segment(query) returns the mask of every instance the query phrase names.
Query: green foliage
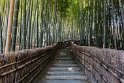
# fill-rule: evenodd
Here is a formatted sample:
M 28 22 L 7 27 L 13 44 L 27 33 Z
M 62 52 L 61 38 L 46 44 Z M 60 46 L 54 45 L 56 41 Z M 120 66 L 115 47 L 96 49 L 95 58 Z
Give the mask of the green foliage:
M 22 32 L 22 35 L 14 35 L 14 41 L 13 46 L 17 44 L 18 43 L 23 44 L 21 48 L 26 49 L 27 45 L 31 47 L 33 47 L 29 45 L 32 44 L 35 46 L 40 47 L 43 45 L 45 46 L 45 44 L 48 45 L 51 43 L 54 44 L 52 43 L 66 39 L 76 39 L 81 39 L 82 42 L 83 40 L 83 45 L 91 45 L 88 43 L 95 43 L 96 46 L 103 47 L 100 45 L 103 45 L 103 41 L 107 44 L 108 44 L 107 47 L 110 47 L 110 45 L 116 46 L 115 44 L 115 40 L 113 39 L 112 38 L 118 38 L 113 35 L 115 30 L 112 28 L 115 27 L 119 30 L 116 33 L 120 34 L 118 35 L 117 35 L 119 39 L 124 41 L 124 39 L 120 36 L 124 35 L 123 30 L 124 22 L 123 18 L 124 18 L 122 6 L 124 6 L 124 0 L 106 0 L 105 4 L 104 3 L 105 0 L 20 0 L 18 14 L 17 12 L 18 19 L 15 21 L 14 19 L 13 27 L 16 27 L 15 33 L 17 33 L 17 34 Z M 0 6 L 2 10 L 2 26 L 3 26 L 7 17 L 9 8 L 9 0 L 1 0 L 0 2 Z M 119 24 L 117 27 L 113 25 L 111 25 L 115 23 L 114 21 L 118 22 L 119 20 Z M 20 37 L 20 42 L 18 42 L 16 38 Z M 103 35 L 104 35 L 104 37 L 105 41 L 103 40 Z M 94 40 L 92 42 L 92 38 L 93 36 Z M 26 44 L 27 41 L 31 43 Z M 114 44 L 110 41 L 114 41 Z M 109 39 L 108 37 L 112 36 Z M 109 41 L 109 42 L 105 42 L 106 40 L 107 41 Z M 32 4 L 29 3 L 32 2 Z M 104 33 L 103 32 L 104 29 Z

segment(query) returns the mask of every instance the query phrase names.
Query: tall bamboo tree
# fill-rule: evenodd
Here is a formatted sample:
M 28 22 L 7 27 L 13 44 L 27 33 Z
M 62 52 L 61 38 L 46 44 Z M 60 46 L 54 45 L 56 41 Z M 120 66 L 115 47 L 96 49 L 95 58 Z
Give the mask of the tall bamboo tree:
M 15 0 L 15 6 L 14 15 L 14 19 L 13 24 L 14 22 L 13 27 L 12 40 L 12 51 L 15 51 L 16 45 L 16 38 L 17 32 L 18 22 L 18 18 L 19 10 L 20 0 Z
M 26 25 L 26 0 L 22 0 L 23 2 L 23 37 L 22 35 L 23 39 L 22 37 L 23 41 L 22 39 L 23 45 L 22 44 L 23 47 L 21 48 L 26 49 L 26 32 L 27 34 L 26 28 L 27 30 Z
M 103 42 L 103 48 L 105 48 L 106 42 L 106 0 L 104 0 L 104 20 L 103 18 L 104 22 L 104 24 L 103 25 L 104 29 Z
M 3 46 L 2 33 L 2 24 L 1 11 L 1 7 L 0 10 L 0 54 L 4 53 L 3 52 Z
M 32 13 L 33 9 L 32 11 L 33 7 L 33 3 L 32 0 L 30 5 L 31 7 L 29 9 L 29 16 L 28 27 L 27 31 L 28 29 L 27 34 L 27 49 L 30 49 L 31 43 L 30 45 L 31 41 L 30 43 L 31 38 L 30 34 L 31 36 L 31 23 L 32 17 Z
M 12 25 L 13 18 L 14 8 L 14 4 L 15 0 L 11 0 L 10 3 L 10 8 L 9 13 L 8 24 L 7 33 L 6 44 L 5 49 L 5 53 L 8 53 L 10 50 L 11 43 L 11 39 Z

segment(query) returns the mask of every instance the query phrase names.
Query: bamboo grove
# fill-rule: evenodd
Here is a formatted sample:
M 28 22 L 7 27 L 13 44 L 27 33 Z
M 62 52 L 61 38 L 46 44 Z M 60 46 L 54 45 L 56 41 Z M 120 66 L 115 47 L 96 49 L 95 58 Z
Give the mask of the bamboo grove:
M 124 49 L 124 0 L 1 0 L 0 3 L 0 53 L 6 53 L 10 51 L 20 50 L 25 49 L 38 48 L 46 46 L 52 45 L 57 42 L 67 40 L 80 40 L 80 44 L 82 45 L 91 46 L 96 46 L 102 48 Z

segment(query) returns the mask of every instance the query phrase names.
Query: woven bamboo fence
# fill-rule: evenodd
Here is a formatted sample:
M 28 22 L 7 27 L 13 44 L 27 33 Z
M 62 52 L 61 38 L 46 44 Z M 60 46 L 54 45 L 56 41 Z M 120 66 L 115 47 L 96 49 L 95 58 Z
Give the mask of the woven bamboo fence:
M 85 72 L 89 79 L 91 79 L 91 83 L 124 83 L 124 51 L 119 51 L 112 49 L 101 49 L 94 47 L 80 46 L 73 44 L 72 44 L 70 48 L 72 49 L 72 51 L 74 54 L 77 60 L 84 66 L 85 66 Z
M 48 47 L 35 49 L 31 49 L 22 51 L 14 52 L 8 54 L 2 55 L 0 55 L 0 83 L 30 83 L 35 77 L 38 73 L 42 71 L 42 70 L 47 64 L 54 56 L 57 51 L 57 46 L 52 46 Z

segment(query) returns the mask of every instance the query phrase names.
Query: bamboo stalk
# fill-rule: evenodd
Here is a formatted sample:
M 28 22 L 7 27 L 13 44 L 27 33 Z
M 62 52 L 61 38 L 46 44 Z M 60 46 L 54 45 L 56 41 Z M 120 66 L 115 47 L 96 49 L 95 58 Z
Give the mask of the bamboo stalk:
M 27 48 L 30 49 L 31 44 L 30 40 L 31 40 L 30 34 L 31 36 L 31 23 L 32 17 L 32 13 L 33 3 L 32 5 L 33 2 L 32 1 L 29 3 L 31 7 L 29 9 L 29 16 L 28 27 L 27 31 L 28 29 L 27 34 Z
M 0 9 L 0 54 L 4 53 L 3 52 L 3 46 L 2 33 L 2 24 L 1 11 L 1 6 Z
M 14 18 L 14 19 L 13 23 L 14 21 L 13 27 L 12 40 L 12 51 L 15 51 L 16 47 L 15 49 L 16 45 L 16 38 L 17 32 L 18 22 L 18 18 L 19 10 L 20 0 L 16 0 L 15 3 Z
M 105 48 L 106 42 L 106 23 L 105 25 L 106 21 L 105 23 L 106 19 L 105 16 L 106 18 L 106 0 L 104 0 L 104 21 L 103 25 L 104 29 L 103 40 L 103 48 Z
M 10 0 L 10 7 L 9 14 L 8 23 L 7 36 L 5 49 L 5 53 L 8 53 L 10 50 L 11 39 L 12 27 L 12 23 L 14 11 L 14 4 L 15 0 Z
M 26 28 L 27 30 L 26 25 L 26 0 L 23 0 L 23 42 L 22 40 L 23 44 L 23 47 L 21 48 L 26 49 L 26 32 L 27 34 Z

